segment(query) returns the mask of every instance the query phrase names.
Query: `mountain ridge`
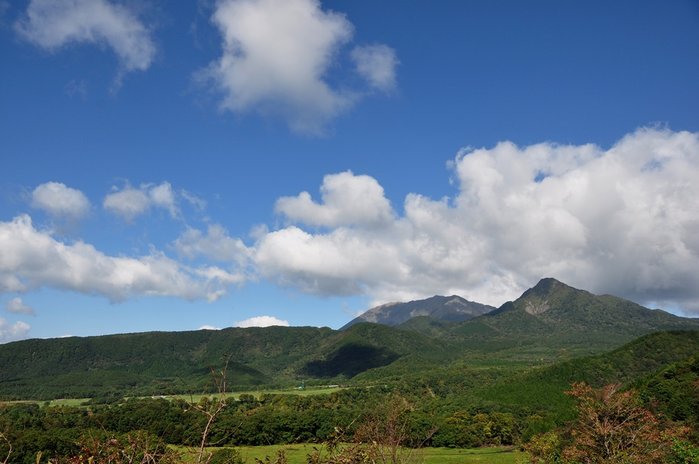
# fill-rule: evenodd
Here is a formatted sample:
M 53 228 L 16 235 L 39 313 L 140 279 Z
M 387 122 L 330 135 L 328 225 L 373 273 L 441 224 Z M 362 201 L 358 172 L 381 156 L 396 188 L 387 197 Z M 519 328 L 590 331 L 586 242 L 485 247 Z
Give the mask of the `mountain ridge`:
M 538 348 L 545 347 L 565 350 L 575 355 L 589 355 L 601 350 L 609 350 L 654 331 L 691 329 L 699 329 L 699 319 L 683 318 L 661 310 L 651 310 L 631 301 L 611 295 L 595 295 L 587 291 L 574 288 L 552 278 L 544 278 L 514 301 L 507 302 L 495 310 L 450 328 L 449 335 L 464 338 L 466 345 L 473 349 L 507 350 L 518 347 L 523 351 L 530 346 Z
M 397 326 L 406 322 L 414 317 L 425 316 L 438 320 L 448 322 L 461 322 L 497 309 L 495 307 L 467 300 L 457 295 L 446 296 L 436 295 L 429 298 L 404 302 L 396 302 L 388 303 L 371 308 L 343 326 L 339 330 L 344 330 L 356 324 L 363 322 L 370 322 L 393 326 Z
M 228 383 L 231 387 L 292 386 L 303 380 L 308 384 L 315 382 L 346 383 L 357 377 L 359 383 L 368 378 L 373 382 L 382 376 L 397 378 L 406 373 L 451 365 L 504 365 L 525 367 L 550 363 L 609 351 L 651 332 L 674 330 L 699 330 L 699 319 L 682 318 L 662 311 L 649 309 L 627 300 L 609 295 L 597 295 L 571 287 L 554 279 L 546 278 L 514 300 L 491 311 L 460 322 L 445 321 L 426 316 L 414 317 L 394 327 L 377 323 L 359 322 L 339 330 L 311 327 L 228 328 L 216 331 L 160 332 L 83 337 L 27 340 L 0 345 L 0 399 L 11 399 L 90 396 L 108 389 L 133 395 L 203 392 L 211 385 L 210 371 L 227 364 L 230 377 Z M 432 297 L 437 307 L 463 306 L 455 297 Z

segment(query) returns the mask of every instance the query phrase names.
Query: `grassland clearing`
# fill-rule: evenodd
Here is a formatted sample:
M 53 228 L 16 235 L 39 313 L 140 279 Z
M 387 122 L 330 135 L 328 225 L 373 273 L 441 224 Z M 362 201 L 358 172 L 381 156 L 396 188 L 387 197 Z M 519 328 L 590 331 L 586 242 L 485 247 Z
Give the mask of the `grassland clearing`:
M 335 385 L 329 386 L 323 386 L 302 388 L 284 389 L 265 389 L 241 391 L 225 393 L 224 396 L 227 399 L 239 400 L 241 395 L 250 395 L 258 399 L 265 395 L 285 395 L 310 396 L 330 394 L 349 387 L 343 387 Z M 159 396 L 166 399 L 181 399 L 193 403 L 197 403 L 203 398 L 220 398 L 220 394 L 210 394 L 184 394 Z M 158 396 L 153 397 L 158 399 Z
M 410 462 L 425 464 L 515 464 L 523 461 L 525 454 L 511 447 L 487 447 L 472 449 L 444 448 L 423 448 L 415 451 L 415 460 Z M 309 454 L 313 453 L 315 449 L 323 449 L 323 444 L 294 444 L 292 445 L 250 446 L 242 446 L 236 448 L 247 463 L 254 463 L 256 458 L 262 460 L 268 456 L 272 458 L 276 456 L 279 450 L 283 450 L 289 464 L 306 464 L 306 459 Z M 196 462 L 196 455 L 194 451 L 180 449 L 187 462 Z M 211 451 L 219 448 L 210 448 Z

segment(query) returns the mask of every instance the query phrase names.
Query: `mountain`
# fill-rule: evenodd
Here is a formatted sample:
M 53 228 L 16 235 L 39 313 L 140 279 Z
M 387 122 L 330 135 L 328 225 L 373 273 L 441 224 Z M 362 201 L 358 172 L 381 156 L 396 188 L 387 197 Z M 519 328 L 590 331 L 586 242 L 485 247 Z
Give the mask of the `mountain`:
M 329 328 L 298 327 L 291 330 L 281 327 L 243 329 L 231 328 L 218 331 L 158 332 L 52 339 L 32 339 L 0 345 L 0 397 L 25 398 L 87 397 L 108 390 L 127 392 L 132 396 L 175 393 L 197 393 L 208 389 L 212 381 L 211 368 L 220 369 L 227 364 L 228 382 L 231 386 L 249 386 L 275 384 L 293 375 L 293 368 L 318 347 L 318 341 L 327 339 L 335 333 Z
M 627 300 L 609 295 L 595 295 L 587 291 L 574 288 L 552 278 L 544 278 L 534 287 L 524 292 L 517 300 L 503 304 L 500 308 L 451 328 L 450 335 L 463 340 L 467 348 L 479 351 L 493 352 L 503 350 L 516 351 L 516 355 L 521 357 L 541 355 L 544 359 L 577 356 L 611 350 L 640 336 L 657 331 L 699 329 L 699 319 L 678 317 L 661 310 L 652 310 Z
M 446 345 L 438 340 L 376 324 L 360 324 L 346 331 L 338 331 L 327 328 L 299 327 L 233 328 L 216 331 L 158 332 L 101 336 L 27 340 L 0 345 L 0 399 L 29 398 L 90 397 L 111 390 L 134 396 L 182 393 L 200 393 L 213 387 L 211 369 L 219 370 L 227 366 L 227 383 L 230 388 L 247 389 L 262 385 L 271 386 L 293 386 L 301 379 L 348 379 L 366 370 L 386 365 L 406 356 L 429 359 L 447 351 Z
M 458 297 L 435 297 L 425 300 L 376 308 L 367 313 L 378 320 L 399 326 L 354 321 L 340 330 L 310 327 L 231 328 L 217 331 L 162 332 L 22 341 L 0 345 L 0 399 L 84 397 L 116 392 L 131 396 L 178 393 L 200 393 L 212 387 L 211 369 L 227 368 L 229 388 L 246 389 L 262 386 L 293 386 L 303 379 L 307 382 L 374 384 L 390 381 L 401 382 L 410 376 L 434 378 L 444 369 L 454 371 L 457 377 L 463 377 L 462 368 L 488 376 L 487 369 L 520 370 L 609 351 L 648 333 L 667 330 L 699 330 L 699 319 L 681 318 L 659 310 L 651 310 L 624 299 L 607 295 L 595 295 L 547 277 L 519 298 L 485 314 L 489 307 L 468 302 Z M 460 322 L 448 322 L 456 318 L 465 318 L 479 312 L 479 316 Z
M 461 322 L 487 313 L 495 309 L 494 307 L 466 300 L 460 296 L 434 296 L 430 298 L 402 303 L 388 303 L 368 310 L 344 326 L 339 330 L 344 330 L 356 324 L 363 322 L 369 322 L 392 326 L 397 326 L 406 322 L 412 318 L 426 316 L 435 320 L 447 322 Z
M 415 366 L 432 364 L 451 357 L 452 348 L 449 344 L 437 339 L 379 324 L 369 323 L 359 323 L 346 330 L 340 330 L 316 353 L 315 358 L 305 363 L 300 370 L 300 374 L 315 378 L 332 378 L 338 376 L 350 378 L 365 371 L 389 365 L 399 361 Z

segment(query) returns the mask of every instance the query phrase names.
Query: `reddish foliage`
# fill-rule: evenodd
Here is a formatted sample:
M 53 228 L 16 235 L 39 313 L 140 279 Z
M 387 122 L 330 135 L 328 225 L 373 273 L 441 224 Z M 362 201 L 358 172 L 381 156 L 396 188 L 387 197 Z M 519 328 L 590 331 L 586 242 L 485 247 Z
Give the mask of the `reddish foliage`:
M 562 457 L 564 462 L 572 462 L 589 464 L 600 463 L 648 464 L 665 462 L 671 450 L 672 440 L 686 434 L 686 429 L 662 421 L 652 413 L 641 406 L 634 391 L 620 391 L 618 384 L 608 385 L 600 389 L 594 389 L 584 383 L 577 383 L 566 393 L 576 399 L 579 416 L 571 431 L 572 443 L 563 449 Z

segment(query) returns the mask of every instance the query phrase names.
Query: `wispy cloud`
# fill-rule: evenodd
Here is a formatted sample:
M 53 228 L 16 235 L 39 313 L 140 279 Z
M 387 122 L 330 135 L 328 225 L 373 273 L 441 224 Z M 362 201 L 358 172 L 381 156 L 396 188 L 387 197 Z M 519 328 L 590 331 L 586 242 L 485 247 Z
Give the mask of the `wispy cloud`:
M 15 29 L 20 36 L 31 43 L 48 51 L 54 51 L 72 43 L 83 43 L 109 46 L 118 57 L 120 64 L 120 72 L 143 71 L 149 68 L 155 56 L 156 48 L 149 30 L 129 8 L 104 0 L 31 0 L 23 17 L 15 23 Z
M 33 308 L 25 304 L 20 297 L 15 297 L 8 302 L 6 306 L 6 310 L 11 313 L 20 314 L 35 315 L 35 312 Z
M 189 228 L 174 241 L 173 245 L 179 255 L 191 259 L 202 257 L 212 261 L 235 263 L 238 267 L 243 267 L 247 265 L 249 259 L 250 251 L 246 245 L 240 239 L 230 237 L 222 226 L 218 225 L 210 225 L 205 233 L 197 229 Z
M 169 182 L 163 182 L 159 184 L 143 184 L 137 188 L 133 187 L 128 184 L 121 188 L 113 187 L 114 191 L 106 196 L 103 202 L 103 207 L 107 210 L 119 216 L 124 220 L 131 221 L 137 217 L 145 213 L 152 208 L 160 208 L 168 211 L 171 217 L 178 217 L 179 213 L 179 208 L 177 204 L 176 194 Z
M 359 46 L 353 49 L 351 55 L 356 67 L 357 72 L 367 81 L 372 88 L 386 92 L 393 90 L 396 86 L 396 69 L 398 65 L 398 60 L 394 49 L 382 44 L 377 45 Z
M 86 100 L 88 93 L 88 85 L 86 81 L 82 79 L 78 80 L 77 79 L 73 79 L 64 86 L 64 92 L 67 96 L 72 98 L 76 97 L 82 100 Z

